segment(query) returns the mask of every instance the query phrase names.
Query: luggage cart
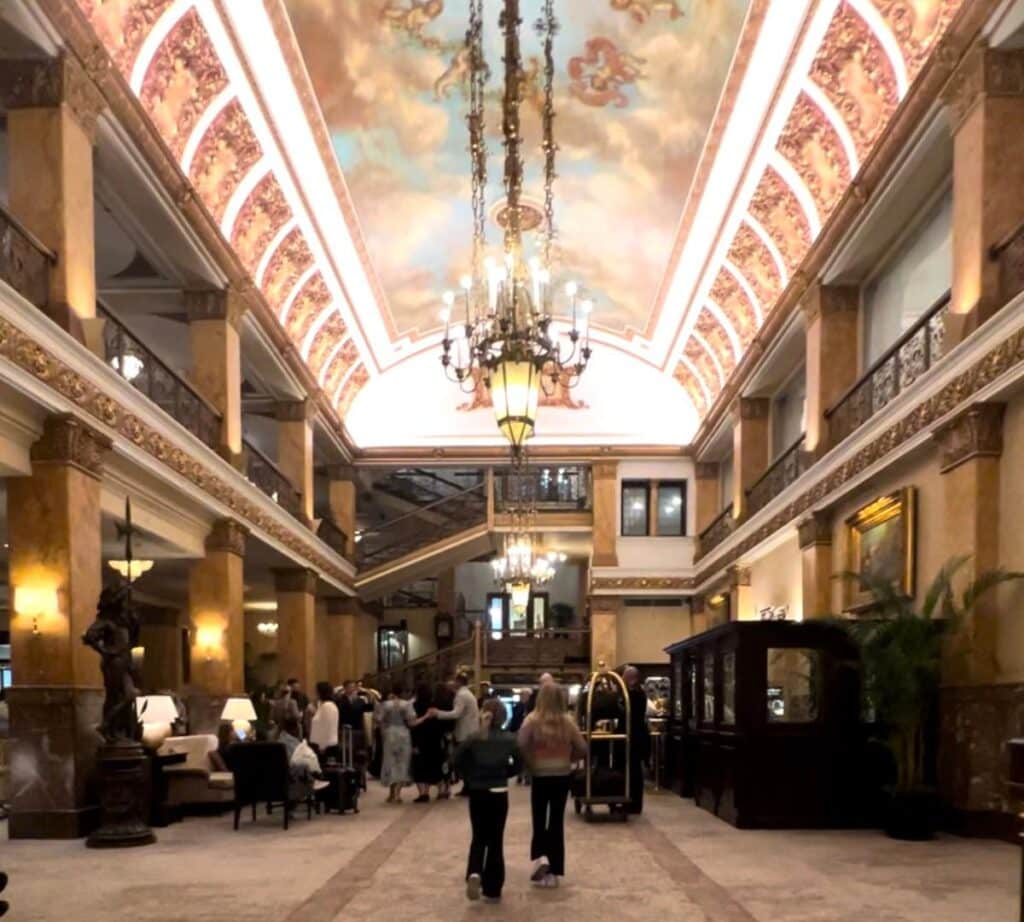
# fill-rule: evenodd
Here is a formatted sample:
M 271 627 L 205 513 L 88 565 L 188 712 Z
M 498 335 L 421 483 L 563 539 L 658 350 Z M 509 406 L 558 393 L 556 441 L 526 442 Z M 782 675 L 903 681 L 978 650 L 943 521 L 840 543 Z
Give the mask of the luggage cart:
M 630 803 L 630 763 L 631 759 L 630 706 L 628 690 L 622 678 L 602 662 L 591 676 L 580 697 L 578 707 L 581 729 L 587 745 L 582 780 L 577 777 L 573 790 L 575 811 L 589 821 L 595 820 L 594 806 L 608 806 L 609 817 L 624 822 L 628 820 L 628 807 Z M 597 692 L 614 694 L 621 702 L 614 718 L 594 715 L 594 701 Z

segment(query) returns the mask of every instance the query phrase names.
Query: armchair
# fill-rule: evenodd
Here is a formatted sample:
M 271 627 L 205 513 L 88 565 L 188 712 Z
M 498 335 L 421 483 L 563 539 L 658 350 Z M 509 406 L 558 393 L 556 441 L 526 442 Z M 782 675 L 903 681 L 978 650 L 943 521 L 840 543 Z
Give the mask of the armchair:
M 167 785 L 167 807 L 178 808 L 193 805 L 229 805 L 233 798 L 233 778 L 230 771 L 224 771 L 218 751 L 218 740 L 214 734 L 168 737 L 157 752 L 161 754 L 185 753 L 186 761 L 179 765 L 170 765 L 163 769 Z

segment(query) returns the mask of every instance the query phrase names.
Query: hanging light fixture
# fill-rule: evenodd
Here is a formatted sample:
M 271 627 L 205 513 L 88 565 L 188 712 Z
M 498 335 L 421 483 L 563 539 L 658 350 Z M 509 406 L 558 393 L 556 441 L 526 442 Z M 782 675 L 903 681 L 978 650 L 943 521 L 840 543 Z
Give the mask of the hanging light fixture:
M 483 0 L 470 0 L 470 20 L 465 40 L 470 72 L 470 110 L 468 118 L 471 162 L 473 226 L 472 273 L 461 278 L 461 295 L 446 291 L 441 316 L 445 326 L 441 360 L 447 376 L 472 394 L 481 379 L 490 392 L 499 429 L 517 454 L 534 431 L 541 390 L 550 397 L 559 388 L 574 388 L 590 359 L 589 326 L 592 301 L 580 298 L 576 282 L 564 285 L 564 301 L 557 299 L 552 280 L 552 250 L 555 237 L 553 188 L 557 147 L 554 140 L 553 43 L 558 27 L 553 0 L 546 0 L 536 27 L 544 45 L 544 96 L 542 115 L 544 166 L 544 194 L 543 217 L 530 210 L 522 199 L 523 166 L 520 112 L 524 74 L 520 44 L 520 0 L 504 0 L 499 24 L 504 36 L 504 89 L 502 115 L 505 202 L 498 218 L 504 229 L 503 260 L 486 256 L 486 204 L 487 152 L 484 115 L 485 88 L 489 73 L 483 50 Z M 527 259 L 523 241 L 524 219 L 543 229 L 538 253 Z M 567 333 L 555 319 L 556 309 L 569 318 Z

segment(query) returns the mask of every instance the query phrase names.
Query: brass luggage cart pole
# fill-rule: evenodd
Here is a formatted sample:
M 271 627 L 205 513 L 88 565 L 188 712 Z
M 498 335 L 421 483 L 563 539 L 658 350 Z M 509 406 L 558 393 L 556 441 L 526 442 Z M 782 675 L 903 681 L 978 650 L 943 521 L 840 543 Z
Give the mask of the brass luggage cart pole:
M 611 815 L 624 822 L 628 820 L 628 807 L 630 803 L 631 739 L 630 702 L 627 686 L 621 676 L 606 667 L 605 662 L 599 662 L 597 671 L 591 674 L 587 687 L 586 716 L 584 735 L 586 743 L 584 797 L 575 797 L 575 808 L 577 813 L 583 812 L 588 821 L 593 819 L 593 806 L 598 805 L 608 805 Z M 593 744 L 594 740 L 608 743 L 610 753 L 614 754 L 614 743 L 624 742 L 625 769 L 623 775 L 624 781 L 622 795 L 613 794 L 595 795 L 593 789 Z M 620 694 L 624 704 L 624 732 L 595 731 L 593 719 L 593 702 L 595 689 L 598 683 L 605 681 L 615 686 Z

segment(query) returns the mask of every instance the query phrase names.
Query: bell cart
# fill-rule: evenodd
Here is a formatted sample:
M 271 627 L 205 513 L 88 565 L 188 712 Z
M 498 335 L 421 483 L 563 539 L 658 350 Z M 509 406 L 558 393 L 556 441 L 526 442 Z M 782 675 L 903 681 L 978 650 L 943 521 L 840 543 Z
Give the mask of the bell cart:
M 609 816 L 624 822 L 628 820 L 628 807 L 630 803 L 630 763 L 631 759 L 630 708 L 628 689 L 620 676 L 601 662 L 597 671 L 591 674 L 584 693 L 580 697 L 581 730 L 586 742 L 583 783 L 574 786 L 574 804 L 576 814 L 582 813 L 588 822 L 595 818 L 593 807 L 602 805 L 609 807 Z M 613 697 L 621 702 L 611 717 L 595 714 L 594 706 L 598 691 L 603 694 L 607 702 Z M 602 784 L 595 785 L 595 769 L 601 771 Z

